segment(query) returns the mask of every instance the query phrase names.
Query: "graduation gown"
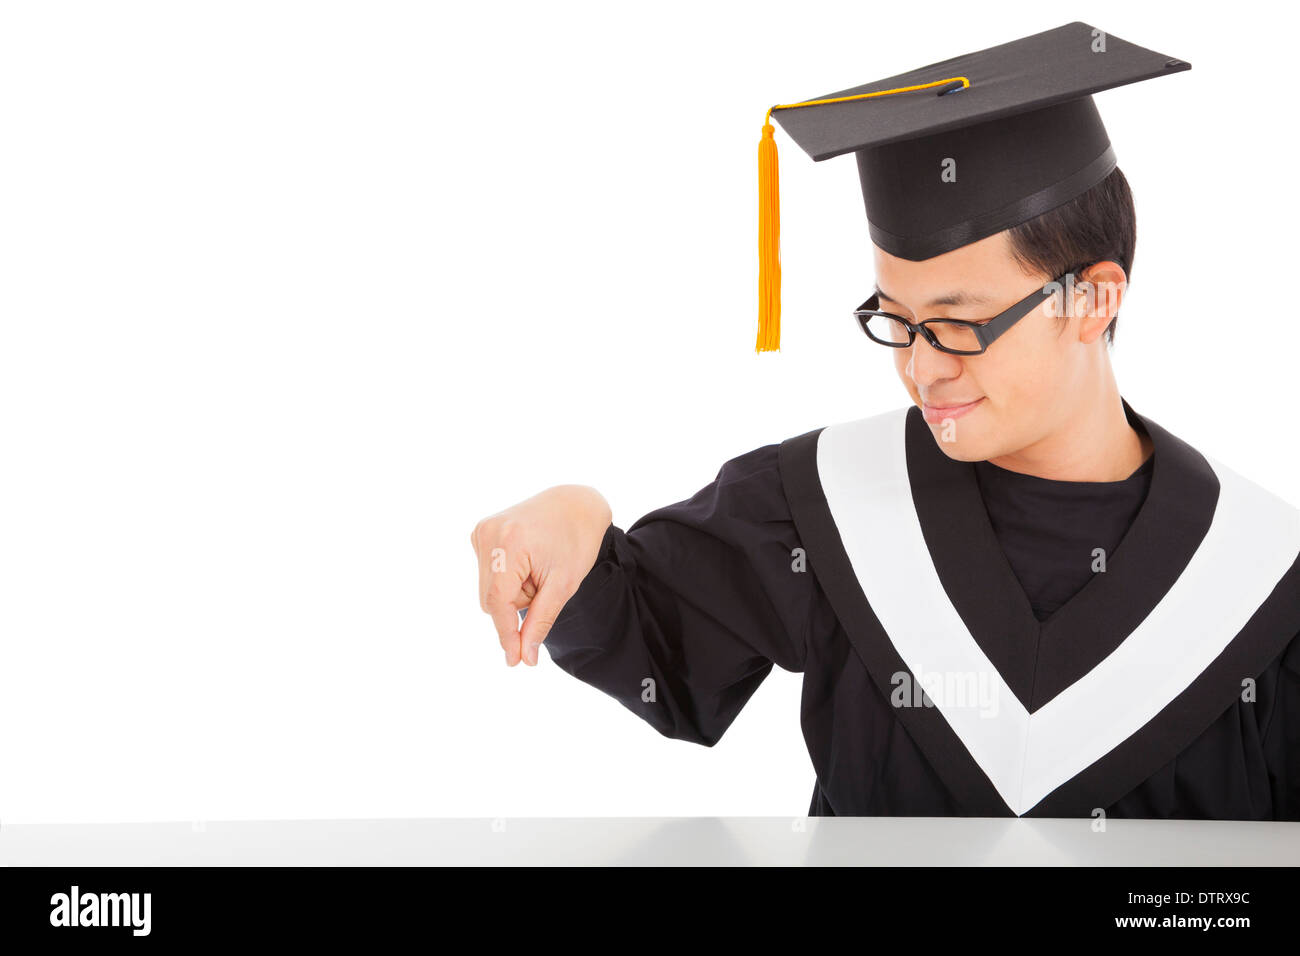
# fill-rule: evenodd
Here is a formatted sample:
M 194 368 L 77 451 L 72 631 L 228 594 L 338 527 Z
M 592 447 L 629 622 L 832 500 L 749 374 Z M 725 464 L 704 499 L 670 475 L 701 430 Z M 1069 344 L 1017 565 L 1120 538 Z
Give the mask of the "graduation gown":
M 1119 546 L 1098 555 L 1097 569 L 1074 595 L 1039 621 L 1000 544 L 981 496 L 975 465 L 946 457 L 915 406 L 822 428 L 733 457 L 694 497 L 645 514 L 625 531 L 611 523 L 592 569 L 560 613 L 543 646 L 561 669 L 612 696 L 664 735 L 712 747 L 774 666 L 802 674 L 801 726 L 816 773 L 810 815 L 1083 816 L 1300 820 L 1300 511 L 1190 446 L 1123 402 L 1129 421 L 1153 439 L 1149 488 Z

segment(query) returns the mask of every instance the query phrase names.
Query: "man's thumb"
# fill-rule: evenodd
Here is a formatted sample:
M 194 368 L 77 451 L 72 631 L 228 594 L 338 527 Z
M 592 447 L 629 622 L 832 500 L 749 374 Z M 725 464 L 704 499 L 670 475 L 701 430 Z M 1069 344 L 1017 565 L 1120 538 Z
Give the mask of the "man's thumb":
M 537 663 L 538 647 L 545 639 L 564 605 L 566 599 L 560 598 L 554 585 L 541 588 L 526 610 L 521 632 L 522 654 L 528 664 L 533 665 Z

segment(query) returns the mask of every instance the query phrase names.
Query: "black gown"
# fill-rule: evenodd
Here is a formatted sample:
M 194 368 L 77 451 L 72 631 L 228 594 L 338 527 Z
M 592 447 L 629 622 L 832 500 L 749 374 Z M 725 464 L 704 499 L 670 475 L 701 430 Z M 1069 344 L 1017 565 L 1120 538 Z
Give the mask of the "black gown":
M 915 407 L 817 430 L 734 457 L 694 497 L 650 512 L 624 531 L 611 523 L 592 569 L 558 617 L 543 645 L 559 668 L 614 697 L 664 735 L 709 746 L 717 742 L 774 665 L 803 674 L 801 726 L 816 773 L 810 815 L 1035 816 L 1299 820 L 1300 796 L 1300 512 L 1194 449 L 1124 403 L 1129 422 L 1152 438 L 1154 453 L 1128 480 L 1104 483 L 1054 482 L 946 457 Z
M 1132 523 L 1148 491 L 1155 458 L 1151 454 L 1126 480 L 1110 482 L 1086 482 L 1049 480 L 1009 471 L 987 462 L 976 462 L 975 468 L 982 499 L 1000 545 L 1038 620 L 1043 621 L 1078 593 L 1096 571 L 1094 549 L 1100 547 L 1106 555 L 1114 551 Z

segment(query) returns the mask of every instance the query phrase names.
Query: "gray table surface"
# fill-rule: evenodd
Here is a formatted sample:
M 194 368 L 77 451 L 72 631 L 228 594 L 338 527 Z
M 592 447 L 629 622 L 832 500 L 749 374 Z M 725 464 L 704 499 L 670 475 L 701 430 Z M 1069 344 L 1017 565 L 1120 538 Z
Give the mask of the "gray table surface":
M 1103 832 L 1094 831 L 1092 820 L 881 817 L 833 818 L 652 818 L 610 817 L 602 818 L 485 818 L 188 822 L 0 825 L 0 866 L 333 865 L 866 865 L 1239 866 L 1300 864 L 1300 823 L 1211 821 L 1109 820 Z

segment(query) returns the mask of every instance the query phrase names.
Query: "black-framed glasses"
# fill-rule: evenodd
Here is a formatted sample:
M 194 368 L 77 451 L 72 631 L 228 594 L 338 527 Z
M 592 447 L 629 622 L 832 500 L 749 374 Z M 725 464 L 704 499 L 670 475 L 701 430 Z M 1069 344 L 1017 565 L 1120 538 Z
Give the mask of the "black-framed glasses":
M 918 332 L 938 351 L 961 355 L 981 354 L 1000 336 L 1022 318 L 1034 310 L 1049 296 L 1062 290 L 1068 277 L 1076 273 L 1079 269 L 1072 269 L 1036 290 L 991 319 L 974 321 L 932 317 L 915 324 L 900 316 L 879 310 L 879 293 L 875 293 L 852 313 L 863 330 L 874 342 L 894 348 L 906 348 L 912 345 Z

